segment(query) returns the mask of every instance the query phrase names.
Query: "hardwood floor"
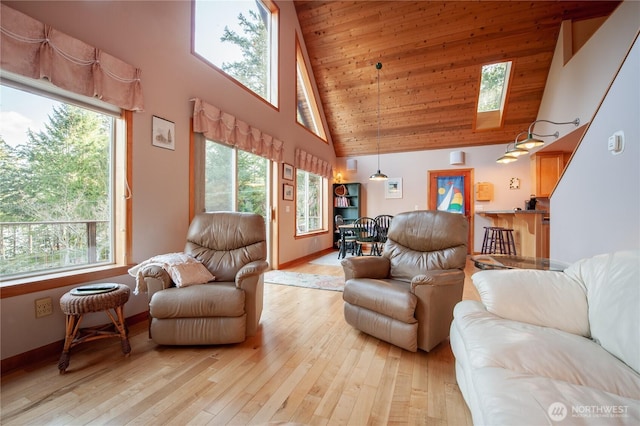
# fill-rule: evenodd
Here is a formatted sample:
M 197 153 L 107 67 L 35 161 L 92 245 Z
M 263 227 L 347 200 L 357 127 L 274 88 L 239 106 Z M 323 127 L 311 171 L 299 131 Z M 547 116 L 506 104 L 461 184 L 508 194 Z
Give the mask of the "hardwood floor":
M 130 328 L 131 356 L 123 357 L 118 339 L 107 339 L 86 343 L 73 349 L 67 374 L 58 375 L 57 357 L 2 376 L 0 424 L 4 425 L 83 424 L 143 425 L 264 424 L 291 423 L 317 425 L 411 424 L 456 425 L 472 425 L 471 418 L 455 380 L 454 360 L 447 340 L 430 352 L 410 353 L 357 331 L 345 323 L 342 314 L 342 293 L 338 292 L 266 284 L 264 310 L 259 334 L 238 345 L 203 347 L 161 347 L 148 340 L 146 323 L 136 324 Z M 341 267 L 305 263 L 288 269 L 311 273 L 340 275 Z M 476 298 L 477 294 L 465 284 L 465 298 Z M 475 271 L 469 264 L 467 276 Z

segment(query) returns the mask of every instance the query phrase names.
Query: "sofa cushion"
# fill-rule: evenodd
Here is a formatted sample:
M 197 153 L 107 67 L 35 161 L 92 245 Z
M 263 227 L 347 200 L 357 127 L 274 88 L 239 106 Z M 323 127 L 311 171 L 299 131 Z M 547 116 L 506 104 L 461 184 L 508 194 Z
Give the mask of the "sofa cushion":
M 414 315 L 417 302 L 417 298 L 410 290 L 409 284 L 405 282 L 394 280 L 385 280 L 365 278 L 354 278 L 347 281 L 345 285 L 343 296 L 344 301 L 356 306 L 360 306 L 369 310 L 403 322 L 412 324 L 416 322 Z
M 486 311 L 479 302 L 463 301 L 456 306 L 454 313 L 457 330 L 464 342 L 464 346 L 469 356 L 471 368 L 476 369 L 495 367 L 508 370 L 528 376 L 540 376 L 577 385 L 590 387 L 628 398 L 638 398 L 640 394 L 640 376 L 628 366 L 613 356 L 592 340 L 556 329 L 528 324 L 504 319 Z
M 584 286 L 580 282 L 561 272 L 533 270 L 488 270 L 475 273 L 472 277 L 473 283 L 477 289 L 483 303 L 488 311 L 501 317 L 540 326 L 551 327 L 586 337 L 590 336 L 587 299 Z
M 488 367 L 474 371 L 474 382 L 479 409 L 473 413 L 474 424 L 489 425 L 572 425 L 587 424 L 602 425 L 606 424 L 625 425 L 636 425 L 640 423 L 640 408 L 637 400 L 620 396 L 595 388 L 578 385 L 564 381 L 546 377 L 531 375 L 496 367 Z
M 582 282 L 586 286 L 589 310 L 588 315 L 592 338 L 608 351 L 632 367 L 636 372 L 640 372 L 640 316 L 638 312 L 640 305 L 640 251 L 634 250 L 601 255 L 579 261 L 570 266 L 564 273 Z
M 161 319 L 172 318 L 216 317 L 238 317 L 245 314 L 245 292 L 235 287 L 235 283 L 216 282 L 208 284 L 179 288 L 171 288 L 155 293 L 152 297 L 150 303 L 150 313 L 152 317 Z

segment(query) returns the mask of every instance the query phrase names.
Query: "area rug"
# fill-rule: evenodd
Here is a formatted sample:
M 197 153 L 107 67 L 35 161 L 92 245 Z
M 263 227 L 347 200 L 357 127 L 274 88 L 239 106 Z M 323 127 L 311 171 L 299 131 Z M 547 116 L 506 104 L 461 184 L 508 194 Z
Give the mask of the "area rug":
M 317 289 L 335 291 L 344 291 L 344 278 L 339 276 L 311 274 L 273 270 L 274 271 L 269 271 L 264 274 L 264 282 L 268 283 Z

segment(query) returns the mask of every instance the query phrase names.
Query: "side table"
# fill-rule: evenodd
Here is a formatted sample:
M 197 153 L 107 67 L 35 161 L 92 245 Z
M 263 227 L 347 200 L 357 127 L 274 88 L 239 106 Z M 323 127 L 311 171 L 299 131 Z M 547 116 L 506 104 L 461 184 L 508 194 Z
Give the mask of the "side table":
M 64 348 L 59 360 L 58 366 L 60 374 L 64 374 L 69 364 L 70 358 L 70 350 L 81 343 L 104 338 L 116 337 L 121 339 L 122 353 L 128 356 L 131 351 L 123 310 L 124 304 L 128 301 L 130 294 L 130 288 L 124 284 L 106 283 L 101 283 L 75 288 L 63 295 L 60 300 L 61 311 L 66 315 L 66 326 Z M 113 324 L 102 326 L 81 329 L 80 325 L 84 315 L 93 312 L 105 312 Z

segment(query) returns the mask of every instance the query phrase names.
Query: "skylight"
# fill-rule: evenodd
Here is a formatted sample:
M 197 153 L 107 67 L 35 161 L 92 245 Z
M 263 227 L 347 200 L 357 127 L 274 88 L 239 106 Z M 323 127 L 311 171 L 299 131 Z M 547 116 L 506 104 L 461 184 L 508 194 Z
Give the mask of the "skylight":
M 477 106 L 475 129 L 480 130 L 498 128 L 502 127 L 503 116 L 509 85 L 512 61 L 500 62 L 482 66 L 480 87 Z

